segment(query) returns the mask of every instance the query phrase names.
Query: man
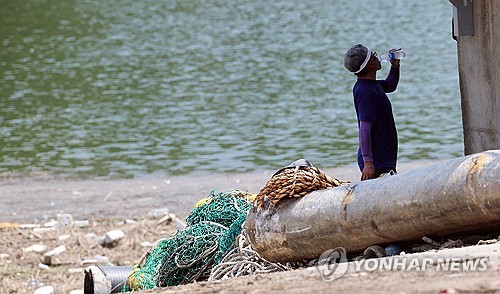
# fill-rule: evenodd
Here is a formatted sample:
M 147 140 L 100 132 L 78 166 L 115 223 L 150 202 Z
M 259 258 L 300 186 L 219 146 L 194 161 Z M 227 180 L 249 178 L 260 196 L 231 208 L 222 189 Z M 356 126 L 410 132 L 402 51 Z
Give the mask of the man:
M 377 57 L 377 53 L 363 45 L 359 44 L 352 47 L 345 53 L 344 60 L 344 66 L 358 77 L 353 89 L 354 102 L 358 121 L 359 136 L 358 164 L 362 173 L 361 181 L 376 178 L 385 173 L 396 173 L 396 167 L 398 143 L 397 133 L 393 115 L 391 103 L 386 94 L 395 91 L 399 82 L 400 70 L 400 60 L 397 59 L 391 60 L 391 68 L 386 80 L 376 80 L 376 72 L 381 69 L 381 64 Z

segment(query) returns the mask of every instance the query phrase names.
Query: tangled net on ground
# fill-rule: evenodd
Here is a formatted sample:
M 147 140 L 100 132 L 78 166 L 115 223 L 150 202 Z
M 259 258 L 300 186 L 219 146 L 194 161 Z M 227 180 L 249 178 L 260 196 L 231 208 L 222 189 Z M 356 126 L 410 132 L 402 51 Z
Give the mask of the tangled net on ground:
M 320 190 L 345 185 L 351 183 L 348 181 L 344 181 L 333 178 L 325 174 L 320 170 L 318 168 L 311 165 L 312 166 L 289 166 L 277 172 L 258 193 L 255 202 L 255 206 L 265 207 L 265 203 L 268 201 L 275 205 L 283 198 L 302 197 L 311 192 L 316 190 Z
M 221 261 L 226 254 L 236 247 L 236 243 L 235 241 L 240 233 L 242 232 L 243 228 L 243 224 L 246 219 L 246 215 L 241 215 L 223 234 L 220 240 L 219 245 L 219 249 L 214 261 L 216 265 Z
M 247 242 L 243 234 L 240 234 L 237 239 L 238 246 L 225 255 L 225 256 L 212 270 L 209 279 L 209 281 L 226 279 L 235 277 L 281 271 L 285 271 L 290 269 L 288 266 L 278 263 L 271 262 L 264 259 L 256 252 L 255 252 Z
M 236 238 L 241 232 L 242 224 L 246 218 L 246 214 L 251 207 L 251 203 L 247 198 L 249 194 L 236 189 L 230 193 L 221 193 L 216 196 L 213 190 L 210 196 L 191 212 L 186 220 L 189 226 L 183 230 L 179 230 L 174 234 L 155 243 L 129 276 L 123 291 L 143 290 L 158 287 L 174 286 L 208 279 L 212 268 L 216 264 L 231 250 L 236 246 Z
M 242 226 L 252 205 L 250 200 L 253 195 L 239 190 L 235 190 L 229 193 L 221 193 L 217 195 L 212 190 L 210 196 L 199 201 L 186 220 L 188 227 L 166 238 L 159 240 L 148 252 L 129 276 L 124 288 L 124 292 L 135 290 L 144 290 L 159 287 L 174 286 L 209 279 L 214 280 L 253 274 L 287 270 L 289 266 L 270 262 L 262 258 L 246 244 L 242 232 Z M 284 197 L 301 197 L 313 191 L 344 185 L 348 182 L 332 178 L 324 174 L 317 168 L 306 161 L 307 165 L 295 165 L 289 166 L 279 171 L 269 180 L 264 188 L 260 191 L 255 200 L 255 205 L 263 205 L 268 200 L 276 205 Z M 236 247 L 237 237 L 239 241 Z

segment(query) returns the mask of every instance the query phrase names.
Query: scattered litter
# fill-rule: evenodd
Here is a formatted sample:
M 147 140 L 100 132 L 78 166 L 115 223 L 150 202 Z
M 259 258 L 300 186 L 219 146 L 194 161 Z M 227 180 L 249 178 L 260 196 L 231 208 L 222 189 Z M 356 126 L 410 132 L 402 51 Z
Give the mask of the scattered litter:
M 440 249 L 452 248 L 463 247 L 463 245 L 464 245 L 462 241 L 458 239 L 459 240 L 449 240 L 441 245 L 439 248 Z
M 51 220 L 51 221 L 44 223 L 44 227 L 47 228 L 51 228 L 55 227 L 59 225 L 59 221 L 55 220 Z
M 164 216 L 164 217 L 157 221 L 157 225 L 166 224 L 168 224 L 173 221 L 176 220 L 176 215 L 172 213 L 168 213 L 168 214 Z
M 157 208 L 159 209 L 154 209 L 148 212 L 148 215 L 156 218 L 166 216 L 164 215 L 168 215 L 169 211 L 169 209 L 167 208 Z
M 66 247 L 63 245 L 61 245 L 45 253 L 44 254 L 44 261 L 43 263 L 47 265 L 52 265 L 53 261 L 52 259 L 56 256 L 62 253 L 66 250 Z
M 95 255 L 94 258 L 97 262 L 97 263 L 102 264 L 110 264 L 110 259 L 109 261 L 108 257 L 101 255 Z
M 58 255 L 64 252 L 66 249 L 65 245 L 61 245 L 45 253 L 44 256 L 53 256 Z
M 119 230 L 114 230 L 107 232 L 101 239 L 99 243 L 101 246 L 106 247 L 112 247 L 116 246 L 120 239 L 122 239 L 125 235 L 125 233 L 123 231 Z
M 178 218 L 175 218 L 175 227 L 177 230 L 181 230 L 185 229 L 187 225 L 186 224 L 186 223 Z
M 386 255 L 386 253 L 383 247 L 376 245 L 372 245 L 374 246 L 370 246 L 364 250 L 363 255 L 366 258 L 378 258 L 385 257 Z
M 144 241 L 140 243 L 141 247 L 149 247 L 154 243 L 152 243 L 148 241 Z
M 58 240 L 63 241 L 64 241 L 70 238 L 72 236 L 69 234 L 62 234 L 64 235 L 60 235 L 58 238 Z
M 117 225 L 122 226 L 128 224 L 134 224 L 135 222 L 136 221 L 129 219 L 125 219 L 127 220 L 120 220 L 116 222 Z
M 87 265 L 92 265 L 101 264 L 106 265 L 111 264 L 111 263 L 108 257 L 101 255 L 96 255 L 92 258 L 85 258 L 81 260 L 80 265 L 84 266 Z
M 425 243 L 421 244 L 414 244 L 409 247 L 409 252 L 423 252 L 435 249 L 436 247 L 428 243 Z
M 42 244 L 36 244 L 32 245 L 23 249 L 23 251 L 28 253 L 29 252 L 34 252 L 39 253 L 47 251 L 48 247 L 46 245 Z
M 54 294 L 55 292 L 55 290 L 53 286 L 43 286 L 35 290 L 34 294 Z
M 401 246 L 393 244 L 391 245 L 390 245 L 385 248 L 385 252 L 386 256 L 390 256 L 399 255 L 402 251 L 402 250 Z
M 43 227 L 44 223 L 56 218 L 55 213 L 28 223 L 22 228 L 0 230 L 0 268 L 5 269 L 10 272 L 18 268 L 20 272 L 29 273 L 24 280 L 16 276 L 7 274 L 4 284 L 0 285 L 0 292 L 24 293 L 33 294 L 35 289 L 47 285 L 51 285 L 56 289 L 56 293 L 68 293 L 72 290 L 82 288 L 80 278 L 86 266 L 92 265 L 107 266 L 115 263 L 126 265 L 133 265 L 149 247 L 141 247 L 140 242 L 158 240 L 175 231 L 173 222 L 167 225 L 162 225 L 160 229 L 156 222 L 160 219 L 151 217 L 132 218 L 126 221 L 124 227 L 116 227 L 114 219 L 93 217 L 84 221 L 87 227 L 82 229 L 76 228 L 78 224 L 75 217 L 72 226 L 57 226 L 49 228 Z M 104 249 L 99 246 L 93 247 L 105 233 L 115 229 L 121 229 L 126 235 L 126 240 L 122 239 L 113 250 Z M 66 248 L 64 252 L 45 261 L 44 253 L 64 244 Z M 34 277 L 45 283 L 28 286 L 29 277 Z M 28 249 L 36 251 L 27 254 L 24 250 L 33 245 L 38 245 Z M 66 234 L 71 237 L 64 241 L 59 241 L 59 235 L 64 239 Z M 40 252 L 34 252 L 42 249 L 39 245 L 46 245 L 45 251 Z M 45 233 L 38 233 L 32 232 L 35 228 Z
M 93 264 L 97 264 L 97 260 L 95 259 L 93 259 L 85 258 L 81 260 L 80 264 L 83 266 Z
M 28 286 L 34 288 L 39 288 L 44 286 L 46 285 L 42 282 L 38 280 L 29 280 L 28 282 Z
M 85 237 L 87 240 L 91 240 L 96 238 L 98 236 L 94 233 L 87 233 L 86 235 L 85 233 Z
M 498 242 L 498 240 L 496 239 L 491 239 L 487 240 L 481 240 L 478 242 L 478 246 L 479 245 L 494 244 Z
M 84 272 L 84 268 L 69 268 L 68 271 L 68 273 L 73 274 L 78 273 L 82 273 Z
M 73 218 L 71 214 L 57 214 L 57 219 L 59 227 L 60 226 L 71 226 L 73 223 Z
M 22 224 L 18 226 L 20 227 L 18 228 L 23 229 L 29 229 L 40 228 L 40 224 Z
M 44 270 L 48 270 L 49 268 L 49 266 L 45 264 L 41 263 L 40 264 L 39 262 L 38 267 Z
M 89 221 L 87 220 L 77 220 L 73 222 L 73 226 L 76 227 L 80 228 L 84 228 L 89 226 Z
M 33 232 L 38 233 L 44 233 L 54 231 L 58 230 L 57 229 L 56 227 L 45 227 L 41 228 L 35 228 L 34 227 Z
M 422 238 L 423 241 L 436 247 L 442 246 L 441 245 L 441 243 L 435 241 L 428 237 L 425 236 L 423 237 Z
M 460 239 L 454 240 L 449 239 L 445 242 L 444 243 L 440 243 L 431 239 L 431 238 L 425 236 L 421 239 L 425 242 L 431 245 L 433 249 L 440 249 L 453 248 L 462 247 L 465 245 L 464 244 Z

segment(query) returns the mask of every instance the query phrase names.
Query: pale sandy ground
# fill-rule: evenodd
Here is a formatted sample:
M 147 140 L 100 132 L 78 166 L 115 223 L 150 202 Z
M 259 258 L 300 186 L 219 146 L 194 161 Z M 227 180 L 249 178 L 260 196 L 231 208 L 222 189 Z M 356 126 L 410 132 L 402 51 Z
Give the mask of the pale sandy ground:
M 183 217 L 187 216 L 197 201 L 207 196 L 213 188 L 218 192 L 225 192 L 235 189 L 256 193 L 262 188 L 275 171 L 262 171 L 249 173 L 192 175 L 186 176 L 152 176 L 134 179 L 114 180 L 69 180 L 55 179 L 42 174 L 29 177 L 6 177 L 0 178 L 0 222 L 31 222 L 35 220 L 42 222 L 49 218 L 53 218 L 59 213 L 68 213 L 79 219 L 94 217 L 102 218 L 107 217 L 139 217 L 148 214 L 152 209 L 166 208 L 177 215 Z M 335 168 L 324 168 L 318 166 L 322 171 L 331 176 L 343 180 L 358 181 L 360 176 L 357 166 L 347 166 Z M 438 161 L 419 161 L 399 164 L 398 169 L 399 173 L 440 162 Z
M 159 289 L 152 292 L 165 294 L 176 293 L 314 293 L 433 293 L 437 294 L 468 293 L 500 293 L 500 243 L 473 246 L 412 254 L 395 257 L 389 257 L 385 259 L 404 258 L 408 261 L 404 269 L 408 269 L 412 258 L 417 259 L 426 259 L 435 262 L 430 266 L 426 267 L 425 271 L 417 270 L 422 267 L 416 267 L 412 270 L 402 272 L 400 265 L 390 270 L 379 270 L 370 265 L 365 270 L 357 271 L 354 262 L 349 262 L 349 267 L 346 274 L 328 282 L 321 273 L 325 268 L 312 267 L 299 270 L 236 278 L 222 281 L 198 283 L 166 289 Z M 457 262 L 452 267 L 450 262 L 448 267 L 444 266 L 448 258 L 478 260 L 482 258 L 486 259 L 484 271 L 478 271 L 464 270 L 463 263 Z
M 117 226 L 114 221 L 101 225 L 99 219 L 139 219 L 155 209 L 166 208 L 180 217 L 185 217 L 197 201 L 207 195 L 211 189 L 221 192 L 239 189 L 257 193 L 275 171 L 263 171 L 253 173 L 231 174 L 217 174 L 173 177 L 161 176 L 122 180 L 68 180 L 54 179 L 41 175 L 27 178 L 3 177 L 0 181 L 0 222 L 17 222 L 24 223 L 41 222 L 55 217 L 57 213 L 71 213 L 74 218 L 95 220 L 94 226 L 85 230 L 96 231 L 98 235 Z M 472 246 L 455 249 L 447 249 L 432 253 L 420 254 L 437 254 L 431 258 L 445 257 L 462 258 L 488 258 L 487 271 L 439 270 L 436 264 L 424 271 L 379 271 L 359 272 L 351 267 L 345 275 L 328 283 L 317 268 L 312 268 L 212 282 L 204 282 L 153 291 L 151 293 L 500 293 L 500 243 L 489 245 Z M 13 231 L 4 231 L 0 250 L 11 254 L 2 261 L 1 284 L 13 283 L 7 293 L 30 293 L 22 289 L 34 289 L 27 285 L 28 280 L 38 279 L 56 285 L 56 293 L 64 293 L 82 287 L 83 276 L 67 273 L 67 268 L 75 267 L 74 262 L 44 272 L 37 267 L 38 257 L 24 254 L 16 245 L 28 246 L 36 241 Z M 112 251 L 95 252 L 90 245 L 82 241 L 84 232 L 73 229 L 70 233 L 76 236 L 73 245 L 79 252 L 67 255 L 68 259 L 75 257 L 76 263 L 82 257 L 100 254 L 108 256 L 113 262 L 122 261 L 123 266 L 133 264 L 145 249 L 138 244 L 145 239 L 158 237 L 153 235 L 148 237 L 148 230 L 154 230 L 154 221 L 146 224 L 140 221 L 126 230 L 128 242 Z M 329 175 L 342 180 L 358 181 L 360 174 L 355 166 L 321 169 Z M 440 161 L 401 163 L 398 168 L 400 173 Z M 57 236 L 63 232 L 52 232 L 53 235 L 39 236 L 47 244 L 59 242 Z M 164 236 L 171 228 L 156 233 Z M 131 248 L 129 253 L 125 248 Z

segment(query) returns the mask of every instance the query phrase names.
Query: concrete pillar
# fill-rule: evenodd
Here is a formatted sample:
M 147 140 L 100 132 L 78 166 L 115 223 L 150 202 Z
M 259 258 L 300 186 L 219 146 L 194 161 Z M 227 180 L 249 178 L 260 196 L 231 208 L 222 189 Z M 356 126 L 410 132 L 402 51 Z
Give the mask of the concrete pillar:
M 457 36 L 458 60 L 463 122 L 465 151 L 466 155 L 492 149 L 500 149 L 500 0 L 474 0 L 466 2 L 473 6 L 473 35 Z

